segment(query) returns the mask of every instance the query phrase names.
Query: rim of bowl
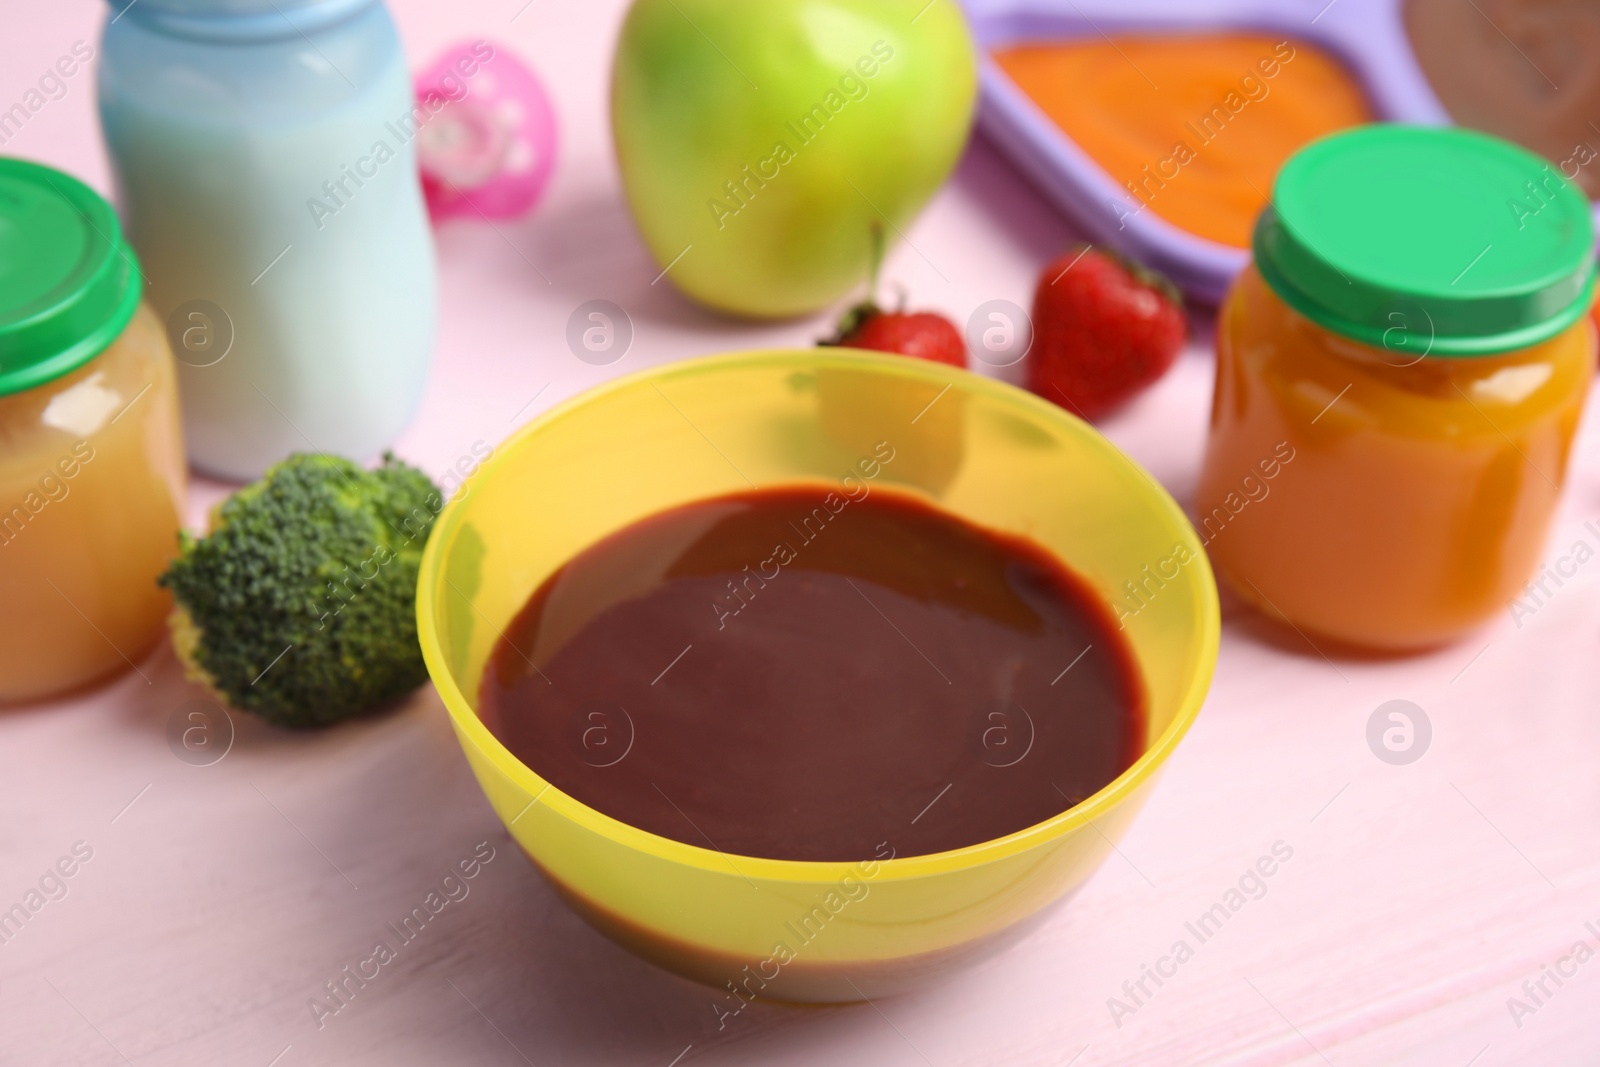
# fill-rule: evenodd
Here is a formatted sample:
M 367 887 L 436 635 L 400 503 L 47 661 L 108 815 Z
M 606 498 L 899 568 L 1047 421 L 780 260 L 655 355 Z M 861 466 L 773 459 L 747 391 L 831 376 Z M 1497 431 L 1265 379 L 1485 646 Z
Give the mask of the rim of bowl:
M 869 862 L 880 864 L 873 881 L 925 877 L 983 865 L 1029 851 L 1104 816 L 1157 773 L 1198 716 L 1214 675 L 1220 639 L 1220 608 L 1214 575 L 1205 551 L 1185 513 L 1157 480 L 1089 423 L 1023 389 L 961 369 L 929 361 L 845 347 L 747 349 L 665 363 L 620 376 L 580 392 L 528 421 L 497 447 L 472 477 L 489 478 L 525 440 L 554 422 L 637 383 L 775 362 L 803 363 L 806 367 L 871 365 L 888 372 L 985 395 L 1005 405 L 1025 408 L 1084 437 L 1114 464 L 1121 464 L 1182 532 L 1200 565 L 1194 576 L 1200 587 L 1193 622 L 1199 637 L 1198 662 L 1169 725 L 1126 770 L 1088 798 L 1050 818 L 1004 836 L 947 851 L 886 859 L 823 861 L 788 860 L 721 852 L 657 835 L 600 812 L 550 784 L 510 752 L 483 724 L 447 666 L 434 622 L 435 587 L 450 536 L 459 522 L 459 496 L 440 511 L 418 567 L 417 616 L 420 642 L 430 677 L 457 729 L 504 774 L 554 811 L 603 837 L 672 862 L 720 874 L 734 873 L 773 881 L 832 883 Z

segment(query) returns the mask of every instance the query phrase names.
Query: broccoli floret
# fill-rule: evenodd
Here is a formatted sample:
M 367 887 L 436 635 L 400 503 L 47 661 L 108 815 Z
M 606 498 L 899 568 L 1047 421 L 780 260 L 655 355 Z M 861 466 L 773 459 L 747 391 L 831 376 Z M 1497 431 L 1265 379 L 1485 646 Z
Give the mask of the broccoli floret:
M 386 453 L 381 467 L 368 471 L 342 458 L 297 453 L 269 470 L 261 481 L 240 490 L 218 508 L 208 537 L 180 537 L 180 554 L 160 580 L 177 601 L 171 621 L 175 648 L 194 679 L 207 685 L 221 701 L 283 726 L 318 726 L 345 719 L 408 693 L 427 679 L 415 620 L 415 592 L 421 553 L 443 499 L 428 476 Z

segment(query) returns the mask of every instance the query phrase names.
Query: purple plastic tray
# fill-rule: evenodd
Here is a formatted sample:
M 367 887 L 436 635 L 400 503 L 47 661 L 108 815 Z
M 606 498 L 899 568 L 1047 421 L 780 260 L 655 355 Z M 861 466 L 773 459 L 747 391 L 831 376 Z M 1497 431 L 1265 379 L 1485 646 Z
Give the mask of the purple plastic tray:
M 1148 0 L 966 0 L 964 5 L 981 50 L 979 127 L 1094 241 L 1110 246 L 1167 275 L 1193 297 L 1206 302 L 1218 302 L 1234 276 L 1249 262 L 1250 252 L 1203 238 L 1162 219 L 1144 206 L 1044 114 L 988 57 L 992 49 L 1031 41 L 1098 36 L 1120 32 L 1259 31 L 1320 46 L 1343 62 L 1364 88 L 1379 119 L 1443 125 L 1450 121 L 1413 55 L 1401 19 L 1400 0 Z

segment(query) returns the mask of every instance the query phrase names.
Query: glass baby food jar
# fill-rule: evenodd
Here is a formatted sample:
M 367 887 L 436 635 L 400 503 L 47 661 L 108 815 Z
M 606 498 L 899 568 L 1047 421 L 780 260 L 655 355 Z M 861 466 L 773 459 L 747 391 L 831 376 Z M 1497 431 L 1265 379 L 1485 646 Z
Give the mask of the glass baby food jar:
M 170 601 L 155 581 L 177 549 L 185 476 L 173 362 L 161 325 L 141 299 L 141 274 L 109 205 L 88 187 L 61 172 L 17 159 L 0 159 L 0 607 L 0 703 L 38 699 L 134 666 L 160 639 Z
M 1326 138 L 1300 151 L 1281 171 L 1254 234 L 1254 264 L 1236 281 L 1220 313 L 1210 438 L 1197 496 L 1197 524 L 1217 569 L 1244 599 L 1301 630 L 1376 649 L 1409 649 L 1447 643 L 1505 608 L 1535 570 L 1563 484 L 1571 444 L 1595 365 L 1595 331 L 1586 313 L 1595 291 L 1594 233 L 1587 199 L 1541 159 L 1504 141 L 1459 129 L 1374 125 Z

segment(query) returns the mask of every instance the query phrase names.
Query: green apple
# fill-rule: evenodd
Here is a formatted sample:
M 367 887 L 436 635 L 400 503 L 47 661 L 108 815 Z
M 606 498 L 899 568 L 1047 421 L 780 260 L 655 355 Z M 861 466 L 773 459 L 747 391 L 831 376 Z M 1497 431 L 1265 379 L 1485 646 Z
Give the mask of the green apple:
M 875 228 L 896 239 L 951 171 L 969 133 L 976 89 L 974 46 L 955 0 L 635 0 L 622 27 L 612 71 L 612 127 L 623 183 L 635 219 L 660 268 L 688 296 L 721 311 L 759 317 L 797 316 L 837 302 L 864 278 L 871 260 Z

